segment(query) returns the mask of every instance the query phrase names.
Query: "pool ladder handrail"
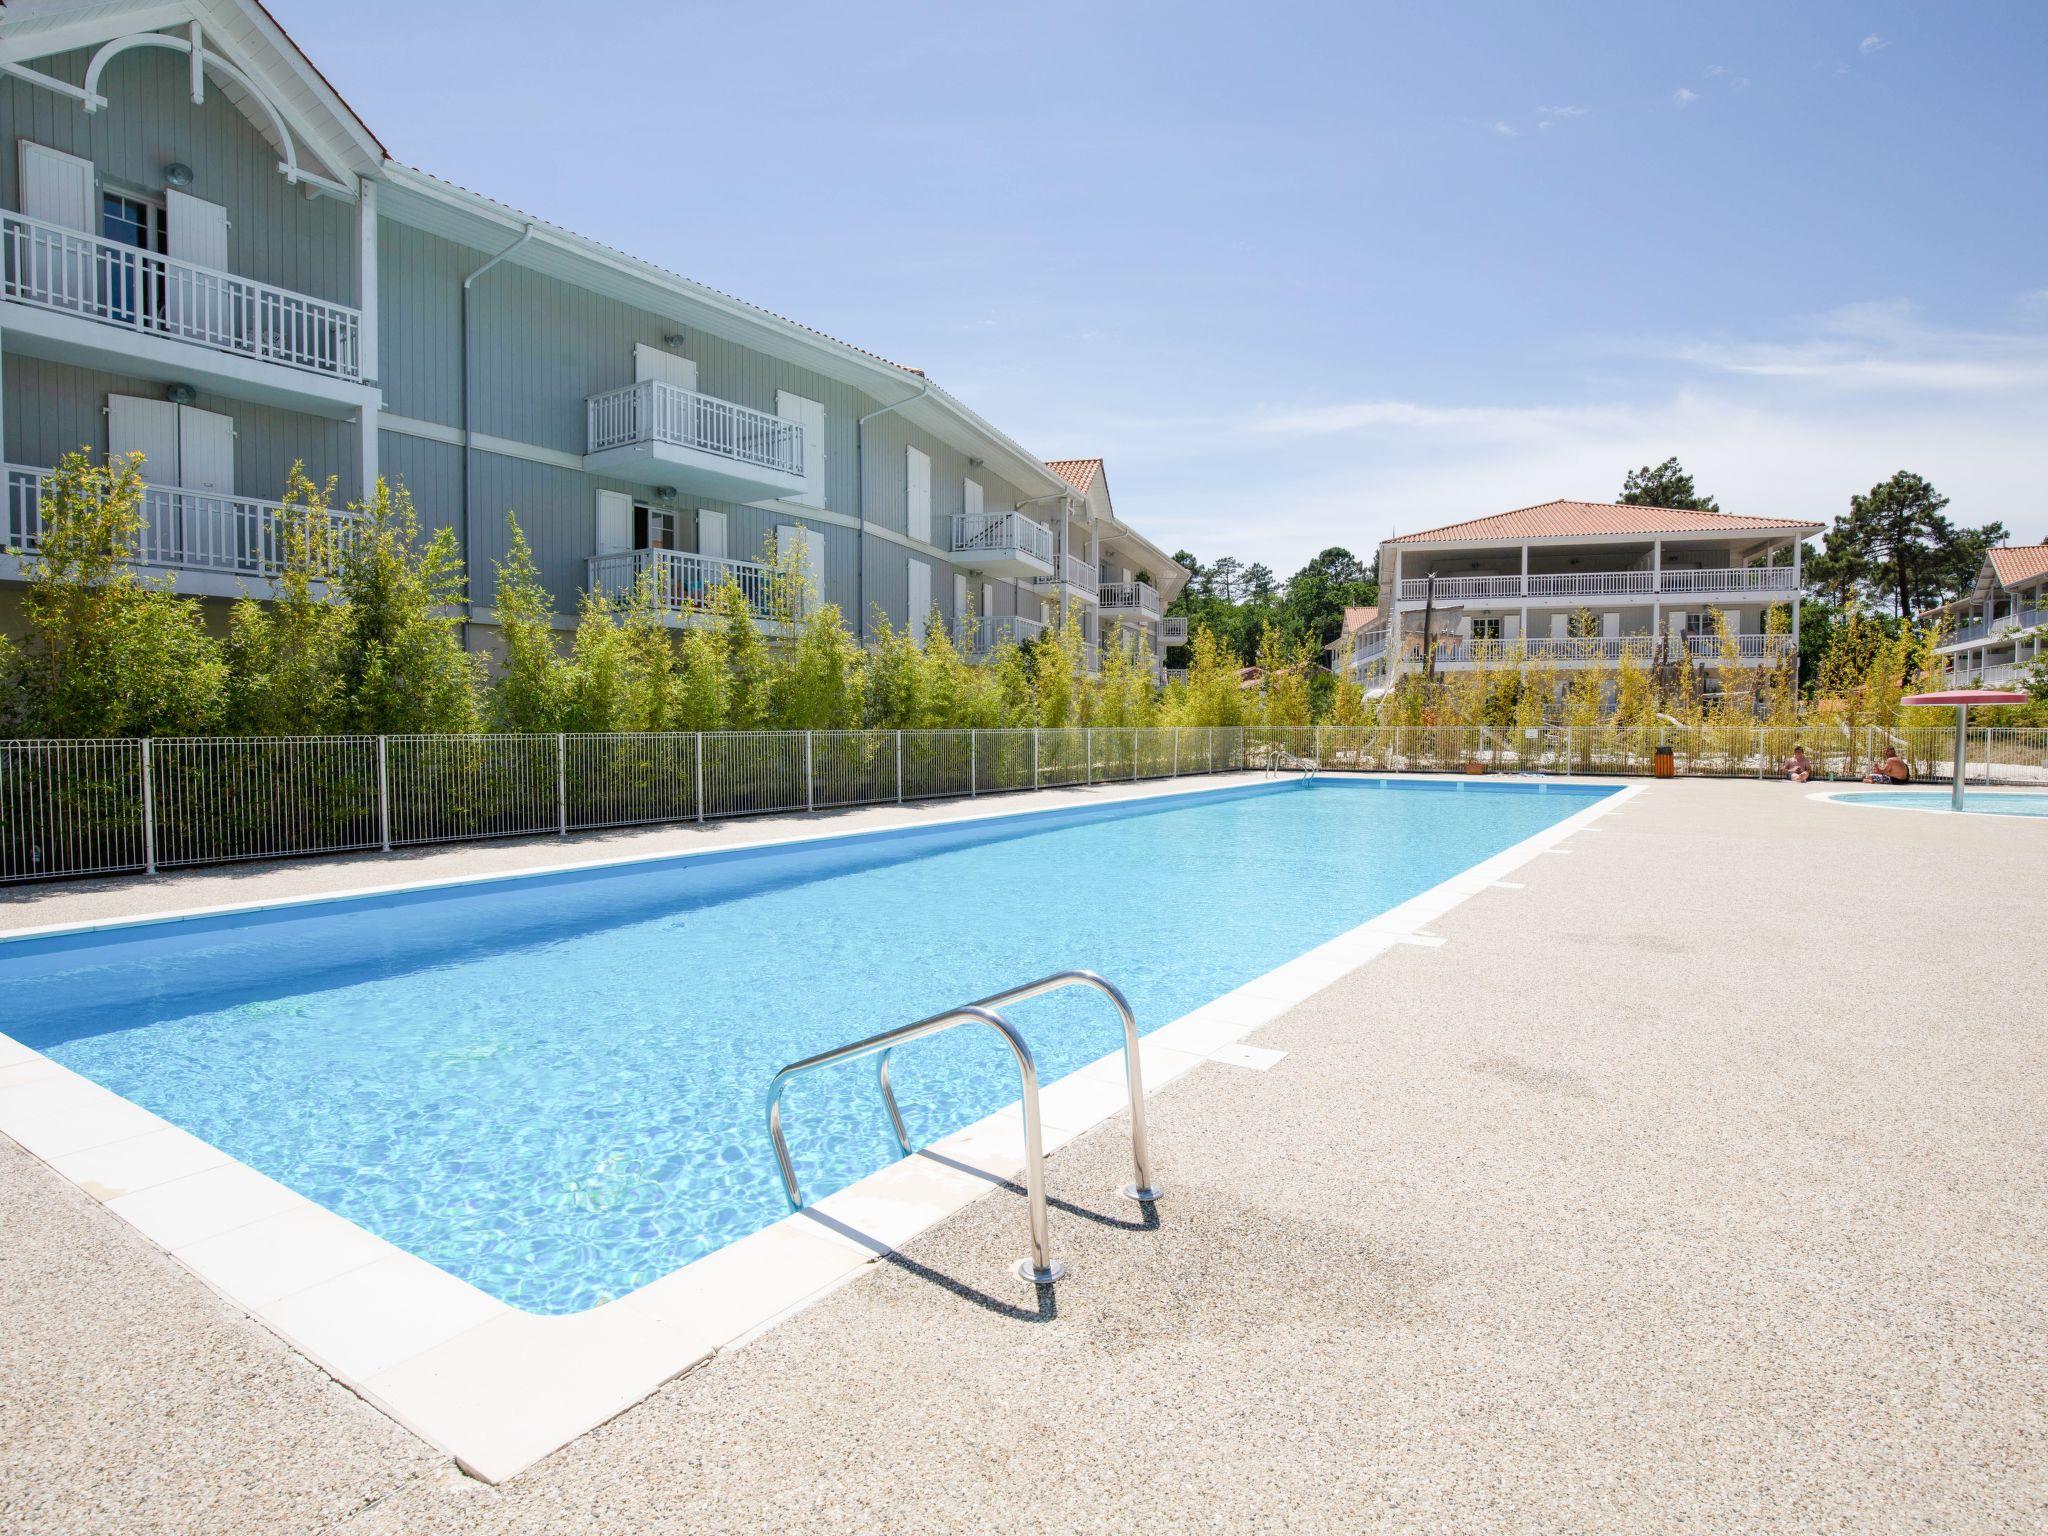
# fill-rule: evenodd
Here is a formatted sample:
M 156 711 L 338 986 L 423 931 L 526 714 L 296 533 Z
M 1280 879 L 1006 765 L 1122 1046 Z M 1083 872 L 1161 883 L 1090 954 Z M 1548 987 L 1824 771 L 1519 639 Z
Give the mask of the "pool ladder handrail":
M 1275 776 L 1283 768 L 1301 772 L 1304 781 L 1313 779 L 1319 771 L 1319 761 L 1304 759 L 1275 744 L 1267 744 L 1267 764 L 1268 776 Z M 1279 761 L 1280 767 L 1275 768 L 1275 759 Z
M 1025 1040 L 995 1008 L 1070 986 L 1088 986 L 1105 994 L 1117 1008 L 1124 1033 L 1126 1081 L 1130 1098 L 1132 1155 L 1135 1178 L 1121 1193 L 1140 1202 L 1156 1201 L 1163 1193 L 1151 1176 L 1145 1119 L 1140 1046 L 1134 1013 L 1121 990 L 1095 972 L 1070 969 L 788 1064 L 773 1077 L 766 1098 L 767 1127 L 792 1211 L 803 1209 L 801 1190 L 781 1124 L 781 1098 L 788 1083 L 796 1077 L 829 1065 L 878 1055 L 878 1082 L 897 1142 L 906 1156 L 915 1152 L 889 1079 L 889 1056 L 896 1046 L 967 1023 L 979 1023 L 996 1031 L 1008 1045 L 1019 1069 L 1025 1135 L 1027 1211 L 1030 1253 L 1014 1267 L 1018 1276 L 1036 1284 L 1053 1284 L 1065 1270 L 1050 1257 L 1043 1166 L 1043 1143 L 1036 1062 Z

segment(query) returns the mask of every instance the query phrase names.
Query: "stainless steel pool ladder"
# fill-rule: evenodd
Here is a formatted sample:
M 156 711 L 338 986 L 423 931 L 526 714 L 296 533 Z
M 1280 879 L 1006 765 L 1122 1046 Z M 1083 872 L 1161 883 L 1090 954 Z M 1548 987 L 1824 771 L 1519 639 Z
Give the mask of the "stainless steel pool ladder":
M 995 1008 L 1071 986 L 1087 986 L 1107 996 L 1118 1010 L 1124 1037 L 1125 1074 L 1130 1104 L 1132 1158 L 1135 1178 L 1121 1193 L 1142 1203 L 1157 1200 L 1162 1192 L 1153 1180 L 1149 1161 L 1139 1039 L 1133 1010 L 1122 992 L 1105 978 L 1084 969 L 1057 973 L 786 1065 L 773 1078 L 766 1099 L 767 1124 L 791 1209 L 800 1211 L 804 1202 L 781 1124 L 781 1098 L 789 1081 L 820 1068 L 869 1056 L 878 1056 L 878 1083 L 899 1146 L 906 1156 L 915 1152 L 889 1079 L 889 1058 L 896 1046 L 970 1022 L 992 1028 L 1009 1047 L 1019 1071 L 1025 1136 L 1027 1203 L 1030 1253 L 1014 1267 L 1019 1277 L 1036 1284 L 1051 1284 L 1063 1275 L 1063 1267 L 1050 1258 L 1044 1182 L 1042 1132 L 1036 1062 L 1025 1040 Z
M 1319 770 L 1319 762 L 1302 758 L 1276 745 L 1267 746 L 1267 766 L 1268 776 L 1274 776 L 1284 768 L 1301 772 L 1304 780 L 1313 779 Z

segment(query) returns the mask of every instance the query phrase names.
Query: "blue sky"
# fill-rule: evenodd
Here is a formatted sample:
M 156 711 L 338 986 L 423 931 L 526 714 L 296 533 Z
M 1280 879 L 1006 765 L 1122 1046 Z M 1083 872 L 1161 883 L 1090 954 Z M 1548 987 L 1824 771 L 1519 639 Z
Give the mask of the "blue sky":
M 1316 550 L 1560 496 L 1611 499 L 1627 467 L 1677 454 L 1729 511 L 1833 518 L 1859 490 L 1903 467 L 1929 475 L 1971 523 L 2002 517 L 2020 539 L 2048 536 L 2048 92 L 2048 5 L 2014 3 L 1208 4 L 931 5 L 587 3 L 570 11 L 507 0 L 271 0 L 272 9 L 398 157 L 928 372 L 1043 456 L 1105 455 L 1119 512 L 1164 546 L 1266 561 L 1284 574 Z

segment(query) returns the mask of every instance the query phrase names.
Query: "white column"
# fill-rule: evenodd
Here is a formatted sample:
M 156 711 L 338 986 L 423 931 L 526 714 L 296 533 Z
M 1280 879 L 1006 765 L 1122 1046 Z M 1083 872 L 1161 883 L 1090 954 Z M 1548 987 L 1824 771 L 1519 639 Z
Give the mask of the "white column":
M 358 195 L 356 207 L 357 258 L 359 266 L 359 294 L 362 329 L 359 350 L 359 361 L 363 382 L 373 382 L 380 378 L 379 351 L 379 303 L 378 224 L 376 184 L 368 178 L 358 178 Z
M 1400 595 L 1402 579 L 1402 549 L 1397 545 L 1394 554 L 1391 600 L 1384 589 L 1382 594 L 1383 606 L 1388 613 L 1387 658 L 1387 680 L 1390 684 L 1400 661 L 1400 644 L 1403 626 L 1400 605 Z
M 1794 585 L 1791 603 L 1791 643 L 1793 654 L 1794 681 L 1795 691 L 1800 682 L 1799 639 L 1800 635 L 1801 607 L 1803 599 L 1803 541 L 1796 535 L 1792 540 Z
M 1653 540 L 1652 591 L 1653 596 L 1651 634 L 1653 648 L 1655 644 L 1655 638 L 1661 631 L 1661 538 Z
M 359 446 L 361 470 L 361 497 L 366 503 L 371 498 L 376 481 L 380 473 L 378 412 L 376 408 L 366 405 L 358 410 Z

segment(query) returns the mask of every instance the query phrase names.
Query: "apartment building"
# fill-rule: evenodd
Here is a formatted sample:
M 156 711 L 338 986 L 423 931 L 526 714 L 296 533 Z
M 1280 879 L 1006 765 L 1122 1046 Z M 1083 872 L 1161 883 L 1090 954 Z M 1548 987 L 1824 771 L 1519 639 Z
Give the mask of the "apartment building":
M 1919 617 L 1925 619 L 1944 618 L 1949 626 L 1939 652 L 1946 658 L 1950 683 L 1955 686 L 2023 687 L 2037 661 L 2048 654 L 2048 541 L 2037 545 L 2001 547 L 1989 550 L 1970 591 L 1953 602 Z
M 515 512 L 564 616 L 586 588 L 622 593 L 647 571 L 673 623 L 699 622 L 708 592 L 729 575 L 767 617 L 766 541 L 800 549 L 814 589 L 863 634 L 939 612 L 978 648 L 998 632 L 1033 633 L 1067 603 L 1099 638 L 1100 562 L 1143 567 L 1158 581 L 1177 570 L 1114 518 L 1107 499 L 1050 467 L 925 375 L 396 161 L 262 7 L 251 0 L 16 0 L 0 13 L 0 391 L 0 460 L 6 464 L 4 548 L 34 551 L 43 479 L 66 452 L 142 453 L 148 486 L 139 563 L 217 609 L 240 594 L 267 595 L 278 558 L 278 499 L 295 460 L 350 501 L 383 476 L 410 489 L 428 527 L 453 527 L 467 558 L 472 644 L 488 644 L 494 574 Z M 0 555 L 0 627 L 19 625 L 20 554 Z
M 1820 523 L 1683 510 L 1560 500 L 1390 538 L 1380 546 L 1381 604 L 1349 637 L 1354 673 L 1371 687 L 1385 687 L 1403 671 L 1424 665 L 1425 643 L 1438 671 L 1464 669 L 1528 656 L 1565 670 L 1614 665 L 1625 654 L 1650 663 L 1685 657 L 1703 670 L 1709 690 L 1723 659 L 1713 615 L 1722 615 L 1744 665 L 1797 658 L 1803 540 L 1822 532 Z M 1768 614 L 1776 607 L 1790 608 L 1790 633 L 1769 635 Z
M 1103 458 L 1049 459 L 1048 466 L 1076 491 L 1084 521 L 1071 528 L 1075 565 L 1060 575 L 1083 606 L 1090 655 L 1097 658 L 1103 646 L 1129 647 L 1161 677 L 1166 649 L 1187 639 L 1185 618 L 1166 618 L 1164 611 L 1185 586 L 1192 574 L 1116 516 Z M 1069 534 L 1062 531 L 1062 548 Z

